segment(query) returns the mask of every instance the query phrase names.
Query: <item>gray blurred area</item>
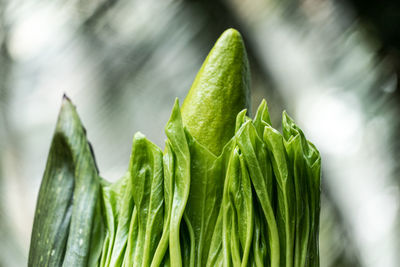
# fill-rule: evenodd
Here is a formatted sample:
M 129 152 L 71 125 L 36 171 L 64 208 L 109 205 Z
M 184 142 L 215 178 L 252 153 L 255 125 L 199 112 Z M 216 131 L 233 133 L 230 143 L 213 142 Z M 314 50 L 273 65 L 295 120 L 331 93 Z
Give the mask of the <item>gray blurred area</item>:
M 398 137 L 400 132 L 398 80 L 393 62 L 380 51 L 381 41 L 369 33 L 347 2 L 328 0 L 220 0 L 216 1 L 130 0 L 84 0 L 62 1 L 38 0 L 0 0 L 0 266 L 26 266 L 36 200 L 62 96 L 65 92 L 75 104 L 92 143 L 101 175 L 112 182 L 123 175 L 128 166 L 132 137 L 139 130 L 160 147 L 164 147 L 164 129 L 175 98 L 183 100 L 202 62 L 219 35 L 229 27 L 237 28 L 245 39 L 252 71 L 252 103 L 254 111 L 263 97 L 267 99 L 274 126 L 279 129 L 282 110 L 286 109 L 320 150 L 323 162 L 323 189 L 320 237 L 321 267 L 395 267 L 400 265 L 400 237 L 399 144 Z

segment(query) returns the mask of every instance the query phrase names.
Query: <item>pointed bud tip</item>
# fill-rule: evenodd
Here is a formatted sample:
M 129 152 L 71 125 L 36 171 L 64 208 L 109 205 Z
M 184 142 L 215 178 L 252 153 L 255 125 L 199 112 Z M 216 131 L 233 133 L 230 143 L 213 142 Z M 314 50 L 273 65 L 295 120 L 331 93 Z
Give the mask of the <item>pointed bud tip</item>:
M 237 30 L 230 28 L 223 32 L 209 53 L 197 75 L 181 107 L 183 123 L 194 138 L 216 155 L 220 154 L 224 146 L 234 134 L 237 114 L 244 108 L 250 108 L 250 74 L 245 46 L 241 35 Z
M 135 133 L 134 136 L 134 140 L 138 140 L 145 139 L 146 138 L 144 134 L 139 131 Z
M 62 108 L 67 106 L 69 106 L 67 107 L 73 106 L 71 99 L 65 94 L 67 93 L 64 93 L 62 98 L 61 109 L 64 109 Z
M 71 102 L 70 98 L 68 97 L 66 93 L 64 93 L 63 96 L 63 101 L 70 101 Z
M 242 39 L 242 37 L 239 31 L 233 28 L 230 28 L 226 30 L 222 33 L 221 38 L 237 38 Z
M 68 114 L 74 114 L 76 113 L 76 109 L 70 98 L 64 92 L 62 99 L 60 111 L 59 115 L 60 117 L 69 116 Z
M 244 44 L 243 39 L 240 33 L 236 29 L 230 28 L 223 32 L 217 41 L 215 45 L 217 46 L 223 44 L 230 46 L 233 44 L 231 43 L 237 43 L 244 47 Z

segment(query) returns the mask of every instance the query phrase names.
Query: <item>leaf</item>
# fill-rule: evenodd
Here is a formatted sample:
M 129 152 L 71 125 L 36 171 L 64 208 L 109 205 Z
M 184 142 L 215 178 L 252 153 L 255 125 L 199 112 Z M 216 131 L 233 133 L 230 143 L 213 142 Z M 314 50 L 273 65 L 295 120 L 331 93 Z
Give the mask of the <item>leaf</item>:
M 171 150 L 171 144 L 167 139 L 163 159 L 164 181 L 164 207 L 163 230 L 161 238 L 159 243 L 156 249 L 153 260 L 151 264 L 151 267 L 163 266 L 170 263 L 169 250 L 167 254 L 169 242 L 170 228 L 171 212 L 173 197 L 172 199 L 173 187 L 174 167 L 175 165 L 174 156 Z
M 138 210 L 136 206 L 134 206 L 130 223 L 126 250 L 125 249 L 125 254 L 123 264 L 122 266 L 130 267 L 134 265 L 133 264 L 132 260 L 134 257 L 137 245 L 138 245 L 138 227 L 139 229 L 138 220 Z
M 127 245 L 128 241 L 130 225 L 135 206 L 134 203 L 132 194 L 133 194 L 132 184 L 128 173 L 122 179 L 127 181 L 122 185 L 126 188 L 120 191 L 120 198 L 118 201 L 119 203 L 117 212 L 118 216 L 118 221 L 115 235 L 115 239 L 114 244 L 112 250 L 110 262 L 110 266 L 122 266 Z
M 93 221 L 99 190 L 99 179 L 97 169 L 90 145 L 86 138 L 86 134 L 74 107 L 68 98 L 64 97 L 51 147 L 45 172 L 39 193 L 32 235 L 28 266 L 85 266 L 88 262 Z
M 130 176 L 132 183 L 134 201 L 137 208 L 137 213 L 138 233 L 137 242 L 131 266 L 150 266 L 153 256 L 155 252 L 162 233 L 162 224 L 160 223 L 163 219 L 163 208 L 164 204 L 163 191 L 163 171 L 162 152 L 157 146 L 150 142 L 141 134 L 137 133 L 134 138 L 130 166 Z
M 32 233 L 29 257 L 28 266 L 61 266 L 64 258 L 66 244 L 69 231 L 69 225 L 71 220 L 72 202 L 74 183 L 74 165 L 71 152 L 63 137 L 60 133 L 56 133 L 53 138 L 45 173 L 41 185 L 38 198 Z
M 92 235 L 88 262 L 87 266 L 92 267 L 99 266 L 104 242 L 106 234 L 105 235 L 106 229 L 104 223 L 104 219 L 101 204 L 101 194 L 99 191 L 99 196 L 96 205 L 94 218 L 92 231 L 91 236 Z
M 257 198 L 259 202 L 268 225 L 268 231 L 270 255 L 270 264 L 272 267 L 276 267 L 280 266 L 280 247 L 279 236 L 273 208 L 273 190 L 274 184 L 272 168 L 265 145 L 262 139 L 258 136 L 257 131 L 251 121 L 244 123 L 235 136 L 239 147 L 244 157 Z
M 237 146 L 232 152 L 227 169 L 226 181 L 223 199 L 223 243 L 225 259 L 226 264 L 232 263 L 232 266 L 248 266 L 250 251 L 252 244 L 254 221 L 254 217 L 252 193 L 251 183 L 243 156 L 241 155 Z
M 268 227 L 266 220 L 264 218 L 265 216 L 259 202 L 255 199 L 253 203 L 254 209 L 254 224 L 252 244 L 252 254 L 250 260 L 250 265 L 258 267 L 271 266 L 271 262 L 272 260 L 268 249 L 271 245 L 269 244 L 268 237 L 266 230 Z
M 167 151 L 170 153 L 174 161 L 173 166 L 173 174 L 169 175 L 171 180 L 167 182 L 171 185 L 171 195 L 172 201 L 170 209 L 171 215 L 170 219 L 169 242 L 169 249 L 171 266 L 178 267 L 182 267 L 182 260 L 180 238 L 180 228 L 181 222 L 188 198 L 190 189 L 190 156 L 189 149 L 182 123 L 178 100 L 176 100 L 174 106 L 169 122 L 168 122 L 165 130 L 169 141 L 168 143 L 170 147 Z
M 195 246 L 194 251 L 195 262 L 194 266 L 202 266 L 206 263 L 213 233 L 221 204 L 223 188 L 223 176 L 221 176 L 221 161 L 210 152 L 187 133 L 187 138 L 191 141 L 189 142 L 191 165 L 190 169 L 191 175 L 191 183 L 189 196 L 185 212 L 192 228 L 194 233 Z
M 266 101 L 263 99 L 258 108 L 254 119 L 253 122 L 253 124 L 256 129 L 259 136 L 263 136 L 265 126 L 272 126 L 271 121 Z
M 284 144 L 282 135 L 276 130 L 267 125 L 264 129 L 263 139 L 268 148 L 270 158 L 272 165 L 277 187 L 277 204 L 278 206 L 276 215 L 277 219 L 277 224 L 279 232 L 281 249 L 281 265 L 284 266 L 289 267 L 293 266 L 293 260 L 294 238 L 295 232 L 296 212 L 294 208 L 296 204 L 295 192 L 292 175 L 289 168 L 288 158 Z
M 296 234 L 294 262 L 295 266 L 319 266 L 318 236 L 320 201 L 320 158 L 319 153 L 314 146 L 305 138 L 304 134 L 288 115 L 284 111 L 282 123 L 285 141 L 285 145 L 293 171 L 296 196 Z

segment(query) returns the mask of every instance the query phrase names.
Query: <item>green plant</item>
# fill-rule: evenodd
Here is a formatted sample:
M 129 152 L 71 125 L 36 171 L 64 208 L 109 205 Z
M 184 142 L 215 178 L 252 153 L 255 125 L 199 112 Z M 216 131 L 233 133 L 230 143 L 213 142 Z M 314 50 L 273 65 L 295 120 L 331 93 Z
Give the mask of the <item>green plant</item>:
M 319 266 L 318 239 L 320 201 L 320 157 L 316 148 L 305 137 L 302 131 L 284 111 L 282 123 L 283 134 L 272 128 L 266 102 L 262 101 L 253 120 L 246 115 L 249 96 L 249 70 L 245 48 L 239 33 L 230 28 L 219 39 L 201 68 L 181 109 L 177 99 L 165 129 L 167 138 L 164 152 L 138 132 L 134 137 L 129 169 L 121 179 L 111 184 L 99 176 L 91 148 L 75 109 L 68 98 L 64 97 L 38 199 L 32 235 L 28 266 L 220 266 L 283 266 L 290 267 Z

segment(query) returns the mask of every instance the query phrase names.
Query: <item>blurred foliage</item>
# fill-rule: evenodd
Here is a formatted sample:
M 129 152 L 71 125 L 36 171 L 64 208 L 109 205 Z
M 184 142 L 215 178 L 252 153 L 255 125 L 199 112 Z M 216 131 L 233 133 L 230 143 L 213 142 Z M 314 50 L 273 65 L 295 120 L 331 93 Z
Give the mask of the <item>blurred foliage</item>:
M 396 0 L 389 0 L 382 3 L 378 1 L 369 0 L 365 1 L 359 0 L 349 0 L 349 2 L 354 8 L 359 18 L 362 20 L 365 27 L 372 36 L 380 41 L 381 45 L 381 54 L 385 56 L 388 55 L 395 66 L 397 73 L 400 73 L 400 33 L 398 26 L 400 19 L 400 2 Z
M 331 93 L 353 92 L 360 106 L 364 128 L 355 130 L 371 134 L 362 139 L 363 157 L 357 156 L 360 162 L 368 157 L 391 159 L 384 165 L 375 165 L 382 177 L 390 176 L 398 197 L 398 180 L 400 142 L 393 142 L 400 132 L 399 112 L 397 108 L 399 96 L 397 77 L 394 73 L 399 73 L 399 8 L 397 2 L 392 1 L 387 5 L 372 1 L 294 0 L 279 1 L 245 0 L 188 0 L 184 1 L 162 0 L 108 0 L 96 1 L 0 0 L 0 192 L 1 196 L 0 215 L 0 266 L 23 266 L 26 260 L 35 201 L 43 171 L 60 99 L 64 90 L 73 98 L 87 128 L 89 139 L 93 142 L 101 173 L 106 178 L 114 179 L 123 174 L 128 165 L 132 136 L 135 131 L 142 130 L 149 139 L 162 146 L 164 138 L 163 131 L 175 96 L 183 99 L 201 63 L 218 36 L 228 27 L 235 27 L 243 34 L 248 51 L 252 77 L 252 98 L 253 108 L 263 97 L 268 100 L 273 124 L 279 125 L 279 115 L 284 107 L 300 119 L 304 115 L 298 103 L 308 106 L 307 97 L 313 95 L 312 101 Z M 367 266 L 366 249 L 360 248 L 360 239 L 354 229 L 351 213 L 357 211 L 346 206 L 353 196 L 346 199 L 338 188 L 350 186 L 335 180 L 338 171 L 328 164 L 337 161 L 326 151 L 322 151 L 325 168 L 323 176 L 324 197 L 321 218 L 321 267 Z M 348 2 L 352 2 L 363 22 L 361 27 Z M 384 146 L 384 150 L 377 153 L 374 149 Z M 312 83 L 317 76 L 319 83 Z M 313 74 L 308 68 L 316 68 Z M 340 158 L 347 161 L 346 154 Z
M 7 101 L 10 89 L 9 87 L 10 77 L 12 70 L 12 60 L 8 51 L 8 39 L 9 31 L 5 19 L 5 5 L 4 1 L 0 1 L 0 196 L 4 196 L 6 188 L 3 183 L 4 169 L 3 171 L 5 153 L 4 153 L 6 145 L 5 145 L 11 132 L 8 126 L 7 117 L 8 110 Z M 0 201 L 0 252 L 0 266 L 18 266 L 25 263 L 19 260 L 26 258 L 16 237 L 15 230 L 12 226 L 12 223 L 9 219 L 3 201 Z

